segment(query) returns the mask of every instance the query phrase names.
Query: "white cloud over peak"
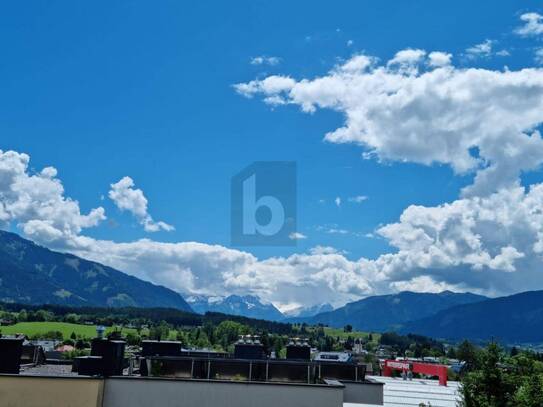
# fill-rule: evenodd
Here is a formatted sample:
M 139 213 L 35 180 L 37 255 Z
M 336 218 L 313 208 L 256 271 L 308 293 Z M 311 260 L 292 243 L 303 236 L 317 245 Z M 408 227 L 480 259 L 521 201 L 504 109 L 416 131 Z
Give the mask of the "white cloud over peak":
M 148 212 L 148 202 L 142 190 L 134 188 L 135 185 L 133 180 L 130 177 L 126 176 L 116 183 L 111 184 L 111 188 L 108 194 L 109 198 L 113 201 L 118 208 L 123 211 L 127 211 L 137 218 L 140 224 L 144 226 L 144 230 L 148 232 L 156 232 L 161 230 L 170 231 L 174 230 L 174 227 L 162 221 L 154 221 L 150 214 Z
M 383 161 L 413 162 L 426 165 L 447 164 L 458 174 L 475 174 L 474 182 L 463 190 L 465 196 L 483 195 L 516 185 L 520 172 L 538 169 L 543 161 L 543 140 L 536 129 L 543 121 L 543 70 L 535 68 L 516 71 L 501 71 L 478 68 L 458 68 L 452 65 L 434 67 L 424 51 L 412 49 L 398 52 L 390 62 L 378 65 L 373 57 L 357 55 L 323 76 L 298 80 L 285 76 L 273 76 L 236 85 L 236 91 L 247 97 L 261 96 L 266 104 L 292 104 L 300 106 L 303 112 L 312 113 L 319 109 L 331 109 L 343 114 L 345 125 L 325 134 L 325 140 L 334 143 L 351 143 L 362 146 L 366 157 L 374 157 Z
M 515 33 L 521 36 L 537 36 L 543 34 L 543 15 L 533 12 L 528 12 L 530 13 L 525 13 L 520 16 L 520 20 L 525 24 L 515 30 Z

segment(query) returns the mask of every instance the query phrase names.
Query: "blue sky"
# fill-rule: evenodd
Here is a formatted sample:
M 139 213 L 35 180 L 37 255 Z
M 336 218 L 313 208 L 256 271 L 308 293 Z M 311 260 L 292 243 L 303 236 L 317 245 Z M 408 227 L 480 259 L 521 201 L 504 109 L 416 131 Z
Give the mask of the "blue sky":
M 467 1 L 445 2 L 415 1 L 356 1 L 333 4 L 322 2 L 202 2 L 187 4 L 180 2 L 115 2 L 71 3 L 57 1 L 3 4 L 0 14 L 0 39 L 2 54 L 0 65 L 0 148 L 30 155 L 29 174 L 48 166 L 56 167 L 66 196 L 78 201 L 82 214 L 102 205 L 108 219 L 84 230 L 84 235 L 97 240 L 132 242 L 143 238 L 161 242 L 195 242 L 230 247 L 230 178 L 254 160 L 292 160 L 298 163 L 298 231 L 308 237 L 298 241 L 297 247 L 254 247 L 237 249 L 263 259 L 306 253 L 316 246 L 329 246 L 341 251 L 347 260 L 370 259 L 399 250 L 389 237 L 378 236 L 374 230 L 397 221 L 409 204 L 433 207 L 459 199 L 462 188 L 472 184 L 477 170 L 456 174 L 449 162 L 426 165 L 410 160 L 363 159 L 364 146 L 323 141 L 325 134 L 343 126 L 345 112 L 322 108 L 310 114 L 300 112 L 300 105 L 274 106 L 239 94 L 232 85 L 279 75 L 301 80 L 324 76 L 356 54 L 372 55 L 384 63 L 406 48 L 450 52 L 457 70 L 475 67 L 503 73 L 505 65 L 512 71 L 539 66 L 534 57 L 543 36 L 520 36 L 513 31 L 522 24 L 520 17 L 524 12 L 543 12 L 542 1 Z M 152 218 L 174 226 L 176 230 L 148 233 L 128 210 L 122 211 L 107 197 L 111 185 L 128 175 L 146 196 Z M 319 302 L 306 299 L 305 291 L 278 300 L 268 293 L 275 288 L 254 288 L 255 292 L 280 304 Z M 171 277 L 163 279 L 129 264 L 111 263 L 157 283 L 171 285 Z M 523 186 L 541 183 L 541 170 L 522 171 Z M 519 290 L 512 287 L 477 287 L 475 283 L 457 287 L 486 290 L 489 294 Z M 471 56 L 467 49 L 491 40 L 492 51 Z M 348 288 L 337 297 L 342 301 L 365 295 L 364 290 Z M 274 63 L 250 64 L 258 56 L 278 58 Z M 51 243 L 52 248 L 60 247 L 84 255 L 80 249 Z M 441 277 L 437 280 L 455 286 L 459 280 Z M 9 228 L 23 231 L 13 215 Z M 368 197 L 362 203 L 348 202 L 355 196 Z M 346 233 L 328 233 L 335 228 Z M 340 196 L 341 206 L 334 202 Z

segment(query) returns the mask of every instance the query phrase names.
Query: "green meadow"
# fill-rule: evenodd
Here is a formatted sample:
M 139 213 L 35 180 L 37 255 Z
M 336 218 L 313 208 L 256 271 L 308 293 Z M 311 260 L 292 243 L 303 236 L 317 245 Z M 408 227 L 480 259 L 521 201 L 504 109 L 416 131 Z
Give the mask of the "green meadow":
M 14 325 L 4 326 L 0 326 L 0 332 L 5 335 L 22 334 L 26 335 L 30 337 L 52 331 L 57 331 L 62 332 L 64 339 L 69 339 L 73 331 L 78 336 L 85 338 L 92 338 L 96 336 L 96 325 L 88 325 L 59 322 L 21 322 Z M 130 333 L 138 333 L 135 329 L 122 328 L 122 334 Z M 112 327 L 106 327 L 106 333 L 107 333 L 120 328 Z

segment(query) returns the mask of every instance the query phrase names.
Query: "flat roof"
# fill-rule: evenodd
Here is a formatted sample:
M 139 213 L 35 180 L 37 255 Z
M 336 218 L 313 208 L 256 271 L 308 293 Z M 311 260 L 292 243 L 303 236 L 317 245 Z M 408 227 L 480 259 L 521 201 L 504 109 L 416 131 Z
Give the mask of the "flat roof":
M 417 407 L 422 403 L 427 405 L 430 403 L 432 407 L 456 407 L 460 399 L 460 383 L 455 381 L 448 381 L 448 386 L 440 386 L 438 380 L 412 379 L 411 381 L 400 378 L 395 378 L 379 376 L 368 376 L 366 377 L 385 384 L 384 389 L 384 407 Z M 344 403 L 343 407 L 370 407 L 372 406 L 362 404 Z

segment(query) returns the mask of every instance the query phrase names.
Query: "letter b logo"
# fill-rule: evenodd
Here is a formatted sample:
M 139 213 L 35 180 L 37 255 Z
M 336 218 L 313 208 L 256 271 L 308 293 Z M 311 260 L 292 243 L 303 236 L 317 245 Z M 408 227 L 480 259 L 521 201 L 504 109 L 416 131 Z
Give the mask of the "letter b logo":
M 289 239 L 289 235 L 296 231 L 296 166 L 294 162 L 255 162 L 232 178 L 231 190 L 232 196 L 231 238 L 233 245 L 244 246 L 266 245 L 277 246 L 295 245 L 295 241 Z

